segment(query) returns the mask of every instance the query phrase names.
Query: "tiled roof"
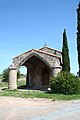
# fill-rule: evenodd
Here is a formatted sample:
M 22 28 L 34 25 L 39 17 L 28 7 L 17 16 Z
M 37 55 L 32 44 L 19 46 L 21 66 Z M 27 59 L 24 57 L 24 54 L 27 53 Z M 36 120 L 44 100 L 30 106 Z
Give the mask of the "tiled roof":
M 43 46 L 45 47 L 38 49 L 41 50 L 45 48 L 56 51 L 60 53 L 63 53 L 59 50 L 55 50 L 57 49 L 52 48 L 45 46 L 47 47 Z
M 47 52 L 40 50 L 35 50 L 34 48 L 34 51 L 36 51 L 40 53 L 42 53 L 48 55 L 55 57 L 60 58 L 60 57 L 52 53 Z
M 60 56 L 58 56 L 53 53 L 51 53 L 41 50 L 42 48 L 38 50 L 34 49 L 32 49 L 19 55 L 15 57 L 16 59 L 17 58 L 23 55 L 33 51 L 37 52 L 48 55 L 58 58 L 60 58 Z M 49 49 L 51 49 L 50 47 Z M 53 48 L 53 50 L 54 50 L 54 49 Z M 15 58 L 13 58 L 13 59 L 14 59 Z

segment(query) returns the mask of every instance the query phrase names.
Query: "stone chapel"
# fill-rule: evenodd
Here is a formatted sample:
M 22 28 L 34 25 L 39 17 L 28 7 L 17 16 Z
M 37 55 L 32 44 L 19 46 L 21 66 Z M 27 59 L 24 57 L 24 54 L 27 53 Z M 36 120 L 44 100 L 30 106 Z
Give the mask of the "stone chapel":
M 58 50 L 56 50 L 47 46 L 46 44 L 44 47 L 37 50 L 36 49 L 32 49 L 26 52 L 21 54 L 18 56 L 14 58 L 13 57 L 13 61 L 9 68 L 9 89 L 17 89 L 17 72 L 21 66 L 23 66 L 27 67 L 27 75 L 28 75 L 26 80 L 27 86 L 29 86 L 33 88 L 34 89 L 47 89 L 49 86 L 49 81 L 52 76 L 56 76 L 62 69 L 62 52 Z

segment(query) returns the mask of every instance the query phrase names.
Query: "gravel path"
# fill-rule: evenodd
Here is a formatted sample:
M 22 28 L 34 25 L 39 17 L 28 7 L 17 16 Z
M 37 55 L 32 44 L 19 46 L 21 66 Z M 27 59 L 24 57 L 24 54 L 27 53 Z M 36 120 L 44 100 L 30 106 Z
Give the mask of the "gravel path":
M 36 99 L 38 98 L 32 99 L 19 98 L 9 97 L 0 97 L 0 120 L 80 120 L 80 100 L 70 101 L 52 101 L 45 99 Z

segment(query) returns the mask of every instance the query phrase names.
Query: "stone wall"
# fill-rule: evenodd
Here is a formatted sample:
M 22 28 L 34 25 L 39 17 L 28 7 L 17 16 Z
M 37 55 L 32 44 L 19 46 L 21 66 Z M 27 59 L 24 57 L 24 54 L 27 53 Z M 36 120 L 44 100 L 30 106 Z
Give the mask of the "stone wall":
M 56 76 L 61 70 L 61 55 L 62 53 L 53 49 L 52 50 L 49 48 L 45 47 L 45 48 L 37 50 L 33 49 L 18 56 L 14 58 L 13 59 L 13 64 L 11 67 L 10 65 L 9 81 L 9 88 L 12 89 L 16 89 L 17 87 L 16 83 L 17 77 L 16 79 L 17 75 L 17 72 L 20 67 L 23 66 L 27 67 L 27 68 L 29 72 L 29 85 L 35 88 L 35 89 L 39 89 L 48 87 L 49 85 L 45 83 L 49 82 L 45 80 L 47 79 L 47 80 L 51 78 L 49 77 Z M 47 71 L 50 71 L 45 73 L 44 71 L 44 74 L 42 73 L 43 69 L 47 69 Z M 45 81 L 45 82 L 43 81 L 44 79 Z

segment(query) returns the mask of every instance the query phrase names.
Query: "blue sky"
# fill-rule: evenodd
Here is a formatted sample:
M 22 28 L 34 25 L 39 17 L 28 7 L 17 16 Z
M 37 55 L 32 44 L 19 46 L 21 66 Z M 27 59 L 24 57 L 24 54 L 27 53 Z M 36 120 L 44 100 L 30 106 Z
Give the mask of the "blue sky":
M 77 21 L 77 14 L 76 10 L 79 2 L 79 0 L 0 0 L 0 73 L 12 63 L 12 58 L 14 58 L 16 56 L 33 48 L 37 49 L 43 47 L 45 43 L 46 42 L 48 46 L 59 50 L 62 50 L 63 32 L 65 27 L 66 30 L 70 56 L 71 70 L 72 73 L 76 74 L 78 70 L 77 51 L 76 43 Z

